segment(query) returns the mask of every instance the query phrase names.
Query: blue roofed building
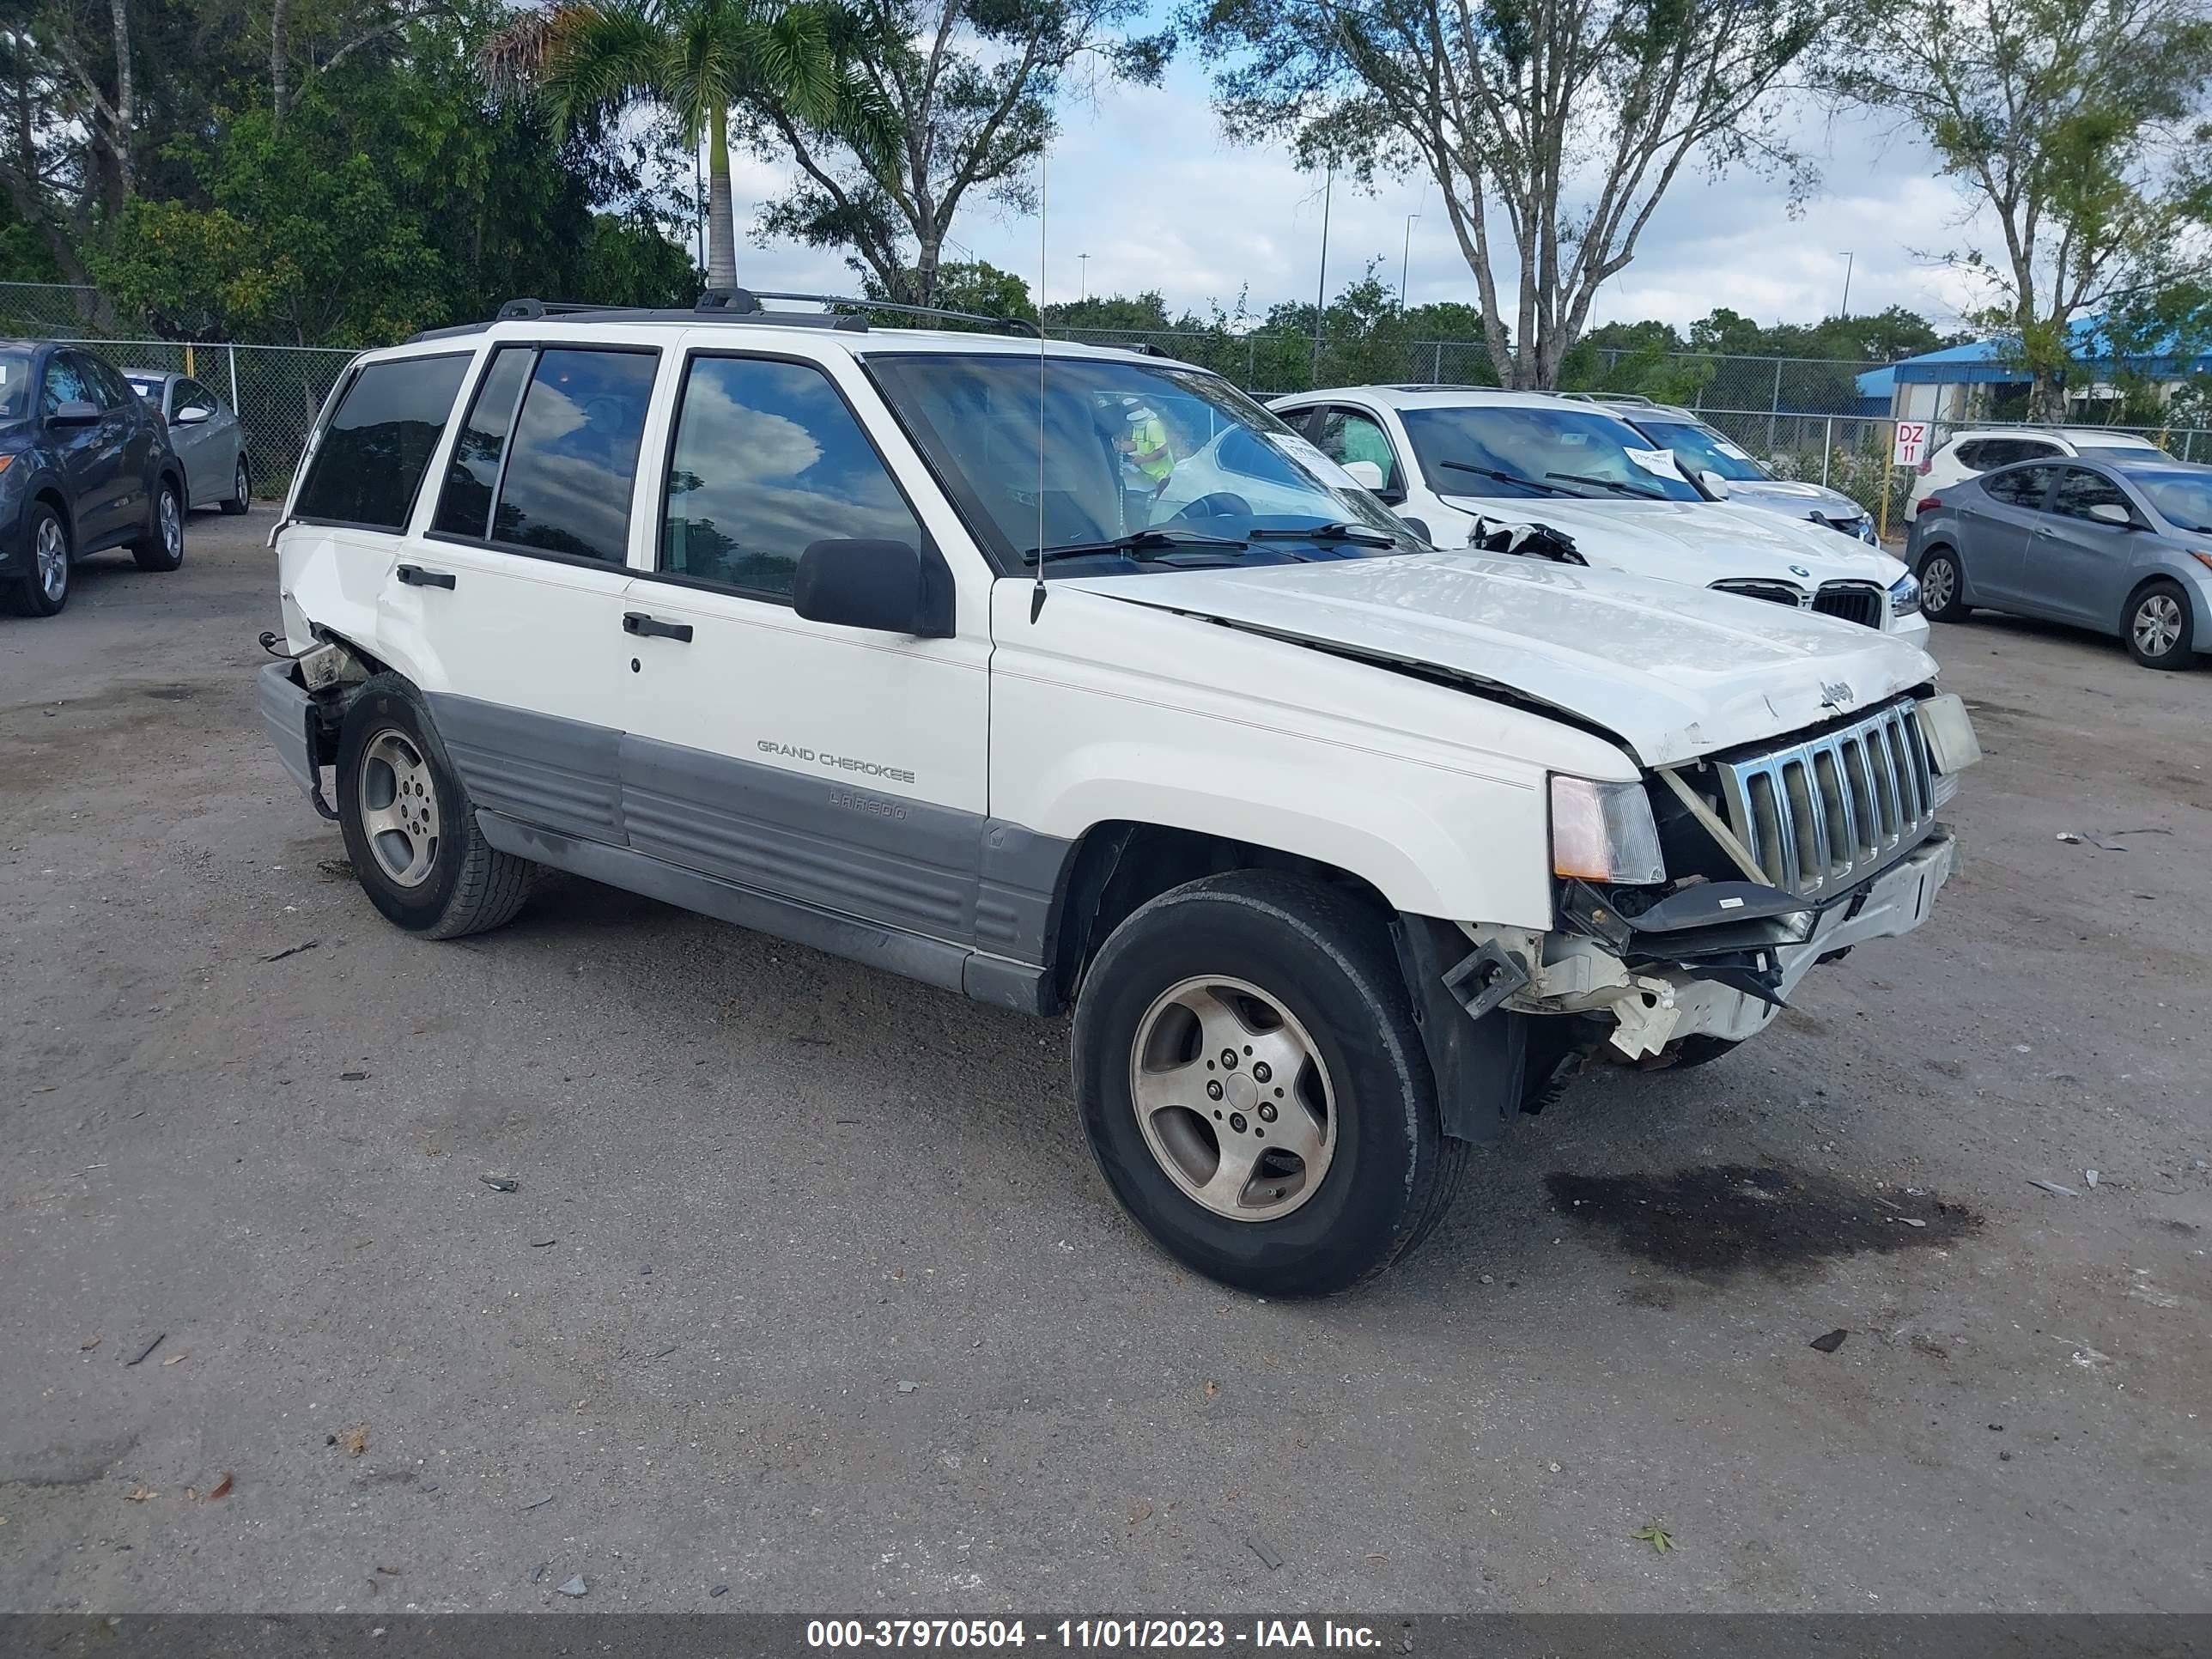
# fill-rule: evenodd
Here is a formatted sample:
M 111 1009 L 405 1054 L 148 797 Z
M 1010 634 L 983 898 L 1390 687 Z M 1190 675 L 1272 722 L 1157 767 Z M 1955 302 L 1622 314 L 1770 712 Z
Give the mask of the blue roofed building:
M 1984 339 L 1907 358 L 1856 377 L 1863 410 L 1901 418 L 1953 422 L 2024 418 L 2031 374 L 2008 358 L 1999 341 Z M 2103 407 L 2123 396 L 2114 379 L 2121 370 L 2156 381 L 2176 383 L 2212 373 L 2212 351 L 2122 356 L 2104 336 L 2101 317 L 2077 318 L 2070 329 L 2075 366 L 2065 379 L 2069 418 L 2104 419 Z

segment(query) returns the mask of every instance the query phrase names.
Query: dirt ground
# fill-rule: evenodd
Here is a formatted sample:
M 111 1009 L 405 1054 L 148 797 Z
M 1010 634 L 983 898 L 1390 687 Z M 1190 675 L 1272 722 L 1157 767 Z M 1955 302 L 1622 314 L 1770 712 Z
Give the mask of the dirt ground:
M 1948 684 L 1970 698 L 1989 757 L 1955 806 L 1967 861 L 1929 928 L 1819 972 L 1766 1038 L 1704 1071 L 1595 1076 L 1485 1157 L 1429 1248 L 1370 1291 L 1315 1305 L 1264 1304 L 1179 1273 L 1119 1216 L 1086 1157 L 1067 1090 L 1066 1032 L 603 889 L 558 881 L 508 930 L 453 945 L 405 938 L 376 916 L 258 733 L 250 679 L 276 607 L 265 511 L 244 522 L 198 516 L 178 574 L 98 561 L 60 619 L 0 624 L 0 1609 L 769 1609 L 805 1612 L 1702 1609 L 2202 1610 L 2212 1606 L 2212 1116 L 2205 928 L 2212 915 L 2211 676 L 2139 671 L 2117 643 L 1990 617 L 1936 632 Z

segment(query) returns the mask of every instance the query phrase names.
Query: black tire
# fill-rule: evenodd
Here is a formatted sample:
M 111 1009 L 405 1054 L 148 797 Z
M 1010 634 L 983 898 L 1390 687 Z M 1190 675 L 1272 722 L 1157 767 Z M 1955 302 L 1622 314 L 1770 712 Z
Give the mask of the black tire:
M 1674 1047 L 1673 1061 L 1667 1069 L 1676 1070 L 1697 1067 L 1720 1060 L 1740 1046 L 1737 1040 L 1723 1039 L 1708 1034 L 1694 1034 L 1680 1040 Z
M 483 838 L 465 789 L 415 688 L 398 675 L 381 673 L 368 679 L 349 709 L 342 729 L 337 763 L 337 811 L 349 859 L 364 890 L 385 917 L 404 929 L 433 939 L 452 939 L 494 928 L 511 920 L 526 901 L 538 866 L 493 848 Z M 365 775 L 373 786 L 379 772 L 363 762 L 388 735 L 417 756 L 437 830 L 426 842 L 428 869 L 412 884 L 393 875 L 364 820 L 364 813 L 390 803 L 363 801 Z
M 1954 550 L 1947 545 L 1938 544 L 1923 554 L 1916 575 L 1921 586 L 1923 611 L 1932 620 L 1950 623 L 1964 622 L 1972 610 L 1962 599 L 1964 582 L 1963 568 Z M 1939 605 L 1929 603 L 1929 569 L 1939 563 L 1945 567 L 1945 572 L 1938 576 L 1936 587 L 1945 601 Z
M 226 515 L 237 516 L 247 514 L 251 502 L 251 484 L 250 473 L 246 458 L 241 454 L 238 461 L 234 481 L 234 494 L 219 503 L 220 511 Z
M 140 570 L 167 573 L 177 569 L 183 563 L 185 508 L 183 495 L 173 481 L 166 477 L 158 482 L 151 506 L 149 532 L 131 544 L 130 550 Z
M 2193 646 L 2195 623 L 2189 598 L 2179 583 L 2161 578 L 2148 584 L 2132 598 L 2123 627 L 2123 636 L 2132 656 L 2142 666 L 2162 671 L 2184 670 L 2194 665 L 2197 654 Z
M 26 514 L 24 524 L 23 568 L 17 577 L 0 587 L 0 606 L 13 615 L 50 618 L 64 608 L 69 597 L 73 551 L 65 522 L 49 503 L 36 501 Z M 50 532 L 60 540 L 62 556 L 58 568 L 59 592 L 51 592 L 39 557 L 40 543 Z
M 1356 898 L 1310 880 L 1275 872 L 1246 872 L 1203 878 L 1150 901 L 1115 928 L 1086 974 L 1073 1024 L 1075 1086 L 1086 1135 L 1105 1179 L 1133 1218 L 1170 1255 L 1200 1273 L 1239 1289 L 1271 1296 L 1320 1296 L 1344 1290 L 1383 1270 L 1423 1239 L 1449 1205 L 1464 1169 L 1468 1144 L 1443 1135 L 1431 1074 L 1383 919 Z M 1177 1185 L 1139 1127 L 1132 1076 L 1138 1034 L 1158 1000 L 1185 981 L 1240 980 L 1278 1001 L 1309 1036 L 1329 1079 L 1334 1149 L 1315 1186 L 1286 1213 L 1243 1220 L 1206 1207 Z M 1186 1120 L 1218 1150 L 1220 1132 L 1194 1109 Z

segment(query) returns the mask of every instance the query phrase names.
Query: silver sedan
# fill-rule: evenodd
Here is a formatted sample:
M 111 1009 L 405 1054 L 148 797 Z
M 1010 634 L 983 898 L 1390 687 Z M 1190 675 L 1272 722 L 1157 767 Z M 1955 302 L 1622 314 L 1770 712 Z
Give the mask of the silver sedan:
M 245 514 L 251 501 L 251 487 L 244 428 L 237 416 L 212 391 L 195 379 L 173 372 L 128 368 L 121 371 L 139 398 L 167 420 L 172 448 L 185 469 L 190 507 L 218 507 L 227 514 Z
M 2073 623 L 2123 638 L 2138 662 L 2153 668 L 2184 669 L 2212 644 L 2212 467 L 2187 465 L 2152 451 L 2144 459 L 2130 452 L 2016 464 L 1945 485 L 1918 503 L 1907 556 L 1920 580 L 1923 610 L 1938 622 L 1958 622 L 1977 606 Z

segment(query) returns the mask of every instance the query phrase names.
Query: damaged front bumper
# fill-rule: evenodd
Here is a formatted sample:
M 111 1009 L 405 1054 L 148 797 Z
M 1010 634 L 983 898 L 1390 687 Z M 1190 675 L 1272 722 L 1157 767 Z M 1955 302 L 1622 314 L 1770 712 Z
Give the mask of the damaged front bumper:
M 1685 888 L 1632 915 L 1600 890 L 1577 881 L 1566 884 L 1560 903 L 1561 930 L 1549 933 L 1482 927 L 1467 930 L 1492 969 L 1480 993 L 1498 1006 L 1528 1014 L 1609 1016 L 1612 1046 L 1626 1057 L 1642 1059 L 1693 1034 L 1739 1042 L 1766 1027 L 1811 969 L 1867 941 L 1908 933 L 1929 918 L 1939 890 L 1959 866 L 1958 844 L 1948 827 L 1936 823 L 1915 847 L 1856 886 L 1818 904 L 1758 883 L 1705 883 Z

